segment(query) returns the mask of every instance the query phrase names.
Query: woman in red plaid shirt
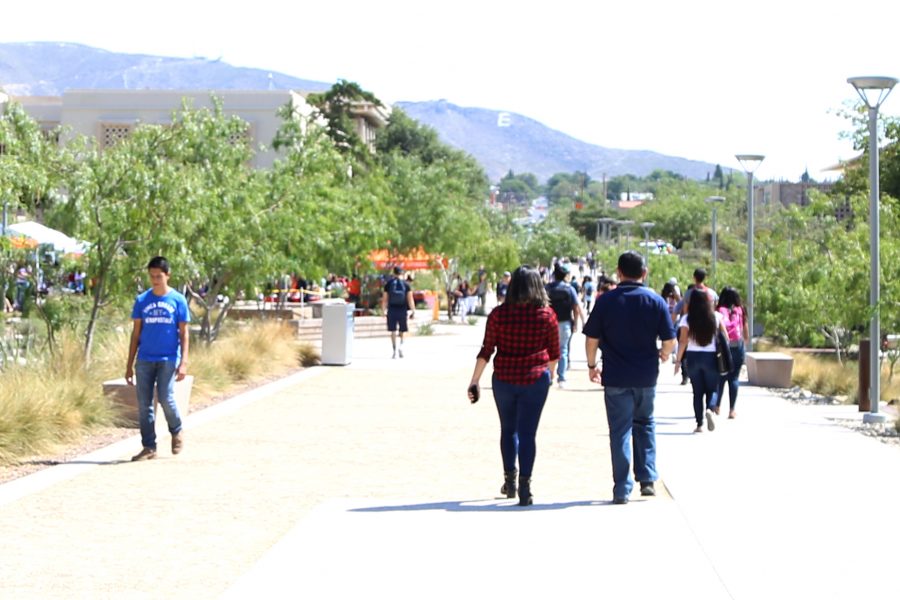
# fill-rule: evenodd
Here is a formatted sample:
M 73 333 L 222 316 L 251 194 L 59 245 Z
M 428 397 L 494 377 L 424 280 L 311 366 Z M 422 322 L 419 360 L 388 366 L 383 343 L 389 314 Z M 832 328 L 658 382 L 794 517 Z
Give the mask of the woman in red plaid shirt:
M 550 305 L 540 274 L 529 266 L 520 266 L 512 275 L 505 302 L 493 310 L 488 317 L 483 344 L 477 358 L 469 389 L 469 400 L 476 403 L 480 395 L 479 380 L 492 355 L 496 349 L 492 382 L 493 394 L 500 418 L 501 430 L 500 446 L 504 470 L 504 483 L 500 492 L 513 499 L 517 493 L 516 479 L 518 474 L 519 505 L 527 506 L 533 503 L 530 487 L 532 471 L 536 453 L 535 436 L 551 382 L 551 373 L 560 355 L 558 324 L 555 313 Z M 520 472 L 515 471 L 517 456 Z

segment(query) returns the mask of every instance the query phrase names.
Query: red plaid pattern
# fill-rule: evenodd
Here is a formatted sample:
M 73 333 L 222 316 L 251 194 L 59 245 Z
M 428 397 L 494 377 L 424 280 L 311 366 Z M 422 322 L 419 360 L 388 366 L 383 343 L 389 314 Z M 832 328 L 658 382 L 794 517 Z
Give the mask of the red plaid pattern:
M 521 385 L 530 385 L 539 379 L 546 369 L 548 363 L 559 359 L 560 353 L 558 324 L 556 316 L 552 308 L 526 305 L 502 304 L 491 312 L 487 321 L 484 340 L 478 357 L 489 361 L 495 350 L 494 374 L 500 380 L 507 383 Z

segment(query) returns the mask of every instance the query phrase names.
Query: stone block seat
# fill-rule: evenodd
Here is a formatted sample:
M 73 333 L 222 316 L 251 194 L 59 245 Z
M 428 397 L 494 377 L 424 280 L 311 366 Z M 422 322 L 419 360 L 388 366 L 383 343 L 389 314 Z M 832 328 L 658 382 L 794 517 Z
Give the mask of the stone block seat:
M 765 387 L 788 388 L 792 386 L 791 376 L 792 376 L 793 359 L 790 355 L 779 352 L 749 352 L 745 355 L 748 374 L 748 380 L 750 385 Z
M 123 423 L 135 427 L 139 426 L 138 408 L 136 394 L 136 386 L 128 385 L 124 377 L 103 382 L 103 393 L 113 401 Z M 193 375 L 187 375 L 183 380 L 175 382 L 175 400 L 183 420 L 188 414 L 193 381 Z M 168 430 L 164 416 L 154 397 L 157 432 L 159 434 L 165 434 Z

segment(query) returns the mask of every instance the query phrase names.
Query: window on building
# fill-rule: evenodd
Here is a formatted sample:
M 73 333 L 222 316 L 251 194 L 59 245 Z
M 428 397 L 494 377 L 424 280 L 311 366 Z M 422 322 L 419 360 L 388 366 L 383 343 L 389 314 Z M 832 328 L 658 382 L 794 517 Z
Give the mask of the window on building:
M 103 148 L 111 147 L 121 140 L 127 138 L 130 134 L 133 126 L 126 124 L 103 124 L 101 131 L 101 144 Z

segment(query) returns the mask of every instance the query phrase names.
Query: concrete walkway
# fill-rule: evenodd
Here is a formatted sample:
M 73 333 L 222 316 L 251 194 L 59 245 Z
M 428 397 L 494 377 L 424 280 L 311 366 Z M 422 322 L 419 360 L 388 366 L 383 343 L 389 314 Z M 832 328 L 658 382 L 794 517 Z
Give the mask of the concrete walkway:
M 665 365 L 657 401 L 660 495 L 621 506 L 610 504 L 612 487 L 602 392 L 587 381 L 582 335 L 573 340 L 574 365 L 570 390 L 552 390 L 539 432 L 534 480 L 535 506 L 521 509 L 498 494 L 502 478 L 496 412 L 489 397 L 471 406 L 464 394 L 483 330 L 481 325 L 437 326 L 438 335 L 408 339 L 405 359 L 392 360 L 386 338 L 355 340 L 351 366 L 313 368 L 188 417 L 185 451 L 175 459 L 167 453 L 168 439 L 160 439 L 160 459 L 144 463 L 127 462 L 140 445 L 137 436 L 66 464 L 0 486 L 0 598 L 349 598 L 375 595 L 398 598 L 478 598 L 510 593 L 523 598 L 574 597 L 808 598 L 895 597 L 895 516 L 889 510 L 900 502 L 900 450 L 840 427 L 832 418 L 856 418 L 855 407 L 822 408 L 792 405 L 761 388 L 743 387 L 736 421 L 720 420 L 716 432 L 694 435 L 689 387 L 680 387 Z

